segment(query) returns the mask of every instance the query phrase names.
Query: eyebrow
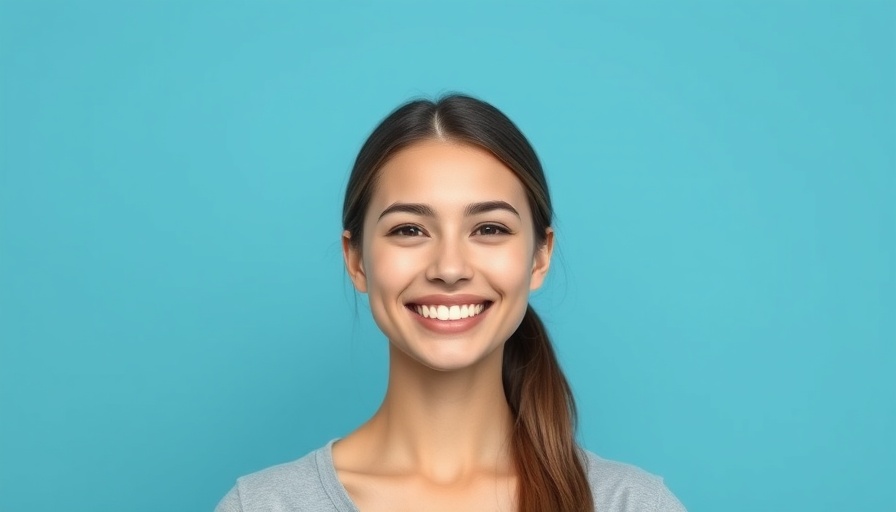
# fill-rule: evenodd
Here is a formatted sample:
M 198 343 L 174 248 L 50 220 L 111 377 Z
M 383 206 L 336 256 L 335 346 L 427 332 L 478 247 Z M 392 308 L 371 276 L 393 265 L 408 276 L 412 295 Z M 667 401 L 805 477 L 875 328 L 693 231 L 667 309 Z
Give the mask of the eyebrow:
M 436 215 L 432 207 L 421 203 L 404 203 L 396 202 L 385 208 L 378 218 L 380 219 L 389 214 L 402 212 L 427 217 L 435 217 Z M 500 210 L 508 211 L 520 218 L 519 212 L 511 205 L 504 201 L 488 201 L 469 204 L 464 208 L 464 216 L 472 216 L 493 211 Z

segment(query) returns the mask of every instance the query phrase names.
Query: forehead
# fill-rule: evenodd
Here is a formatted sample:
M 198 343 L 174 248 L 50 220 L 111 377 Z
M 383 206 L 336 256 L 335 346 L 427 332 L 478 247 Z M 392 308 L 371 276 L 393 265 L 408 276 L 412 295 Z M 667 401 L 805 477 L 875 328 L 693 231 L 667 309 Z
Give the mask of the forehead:
M 525 190 L 521 182 L 511 170 L 487 150 L 471 145 L 437 140 L 416 143 L 399 151 L 380 169 L 376 187 L 371 202 L 371 208 L 382 208 L 396 202 L 426 203 L 438 210 L 456 208 L 462 209 L 469 203 L 501 200 L 511 204 L 522 214 L 529 211 Z

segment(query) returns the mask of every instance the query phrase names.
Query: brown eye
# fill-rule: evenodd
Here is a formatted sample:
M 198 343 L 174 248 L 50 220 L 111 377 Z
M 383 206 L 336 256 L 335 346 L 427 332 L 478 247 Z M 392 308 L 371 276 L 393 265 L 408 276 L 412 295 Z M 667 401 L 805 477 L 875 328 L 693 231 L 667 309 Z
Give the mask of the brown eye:
M 477 228 L 476 233 L 480 235 L 487 236 L 492 236 L 497 235 L 508 234 L 509 230 L 501 226 L 492 224 L 487 224 L 481 226 Z
M 403 226 L 399 226 L 389 233 L 392 235 L 410 237 L 414 237 L 423 235 L 422 229 L 416 226 L 410 225 Z

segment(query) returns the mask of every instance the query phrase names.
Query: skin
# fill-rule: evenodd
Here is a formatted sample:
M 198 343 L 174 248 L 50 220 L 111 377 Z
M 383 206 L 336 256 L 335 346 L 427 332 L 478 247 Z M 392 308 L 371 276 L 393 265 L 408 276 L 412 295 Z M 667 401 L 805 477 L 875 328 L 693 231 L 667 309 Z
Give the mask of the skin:
M 357 290 L 368 295 L 373 318 L 389 340 L 390 368 L 387 393 L 378 412 L 357 430 L 333 445 L 333 458 L 339 478 L 358 507 L 363 512 L 417 510 L 514 510 L 516 476 L 509 450 L 512 417 L 503 392 L 501 369 L 504 344 L 524 317 L 530 292 L 541 285 L 549 268 L 553 245 L 553 232 L 548 228 L 543 245 L 537 243 L 530 209 L 522 182 L 486 149 L 439 139 L 417 143 L 396 153 L 380 170 L 379 179 L 366 214 L 360 247 L 352 243 L 350 232 L 342 234 L 346 268 Z M 471 294 L 491 302 L 481 318 L 470 329 L 457 333 L 432 331 L 406 305 L 433 294 L 444 295 Z M 394 211 L 396 204 L 424 205 L 429 212 Z M 491 204 L 473 215 L 468 211 L 471 204 Z

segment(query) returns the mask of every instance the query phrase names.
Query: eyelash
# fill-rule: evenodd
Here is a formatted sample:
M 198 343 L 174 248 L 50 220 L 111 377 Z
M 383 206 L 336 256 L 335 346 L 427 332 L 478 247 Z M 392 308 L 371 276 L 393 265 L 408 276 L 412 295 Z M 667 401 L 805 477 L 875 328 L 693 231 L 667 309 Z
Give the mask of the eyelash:
M 482 224 L 484 225 L 477 226 L 474 232 L 479 234 L 481 236 L 489 236 L 508 235 L 513 233 L 507 228 L 497 224 Z M 412 225 L 402 225 L 396 227 L 387 234 L 390 236 L 415 237 L 425 233 L 421 226 Z M 483 234 L 482 230 L 487 228 L 493 229 L 497 232 L 490 234 Z M 407 230 L 414 230 L 418 233 L 413 235 L 407 234 Z
M 511 234 L 511 231 L 505 227 L 497 224 L 484 224 L 477 227 L 475 231 L 480 232 L 486 228 L 491 228 L 497 231 L 497 232 L 490 235 L 481 234 L 481 236 L 487 236 L 506 235 Z
M 412 229 L 418 231 L 419 233 L 423 233 L 423 229 L 421 227 L 414 225 L 402 225 L 395 228 L 388 233 L 388 235 L 393 236 L 399 236 L 412 237 L 419 236 L 419 234 L 415 235 L 410 235 L 404 234 L 401 232 Z

